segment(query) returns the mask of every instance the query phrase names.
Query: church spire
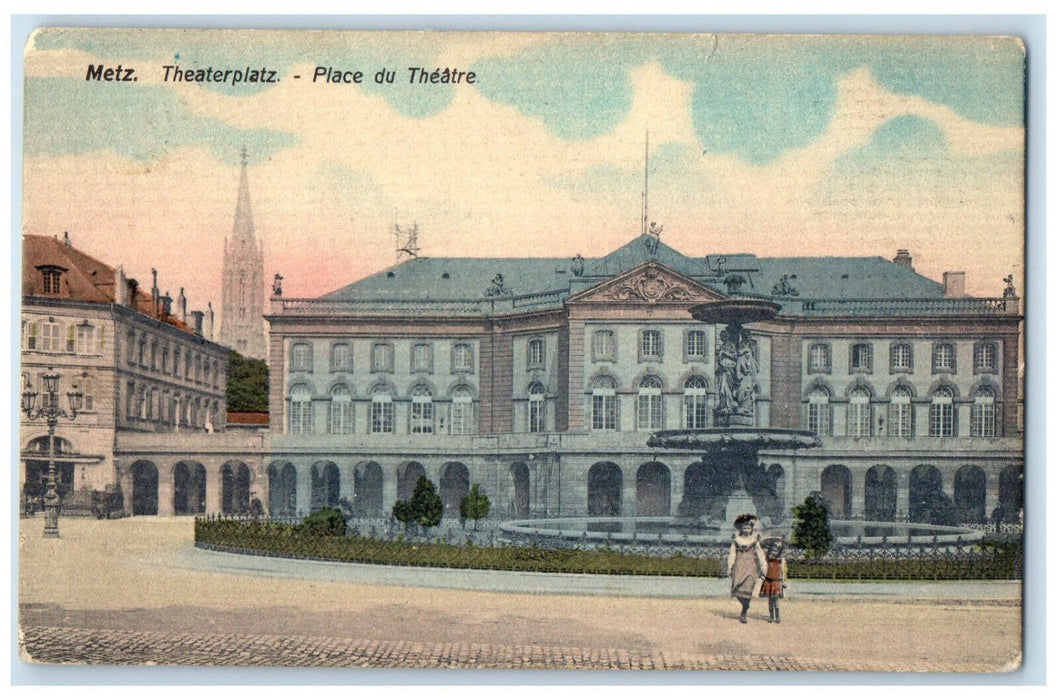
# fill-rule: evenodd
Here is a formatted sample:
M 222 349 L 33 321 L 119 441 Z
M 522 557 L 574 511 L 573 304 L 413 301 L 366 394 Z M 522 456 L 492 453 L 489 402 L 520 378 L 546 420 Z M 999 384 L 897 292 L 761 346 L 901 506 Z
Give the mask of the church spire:
M 241 162 L 241 171 L 233 233 L 234 241 L 243 245 L 250 244 L 255 244 L 255 233 L 250 200 L 247 167 L 248 163 L 248 151 L 244 145 L 240 152 Z

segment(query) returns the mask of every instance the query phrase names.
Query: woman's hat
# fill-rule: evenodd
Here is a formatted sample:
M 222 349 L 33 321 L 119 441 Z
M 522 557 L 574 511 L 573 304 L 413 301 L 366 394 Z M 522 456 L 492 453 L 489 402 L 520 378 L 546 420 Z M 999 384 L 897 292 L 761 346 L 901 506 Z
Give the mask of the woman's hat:
M 734 521 L 734 526 L 737 527 L 745 523 L 757 520 L 756 519 L 756 515 L 746 513 L 737 516 Z

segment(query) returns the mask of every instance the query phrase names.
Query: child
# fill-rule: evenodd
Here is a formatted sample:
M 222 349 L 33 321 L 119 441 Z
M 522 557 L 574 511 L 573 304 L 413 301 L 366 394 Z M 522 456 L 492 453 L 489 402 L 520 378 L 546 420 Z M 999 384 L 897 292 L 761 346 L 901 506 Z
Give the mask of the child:
M 747 614 L 757 580 L 762 576 L 766 566 L 763 551 L 760 544 L 760 535 L 755 531 L 756 519 L 753 514 L 742 514 L 735 519 L 734 524 L 737 531 L 733 538 L 727 564 L 731 582 L 731 596 L 737 598 L 742 606 L 740 622 L 747 623 Z
M 767 597 L 769 602 L 769 622 L 780 623 L 779 600 L 784 597 L 784 589 L 786 588 L 787 566 L 784 554 L 784 540 L 780 537 L 774 537 L 763 540 L 763 546 L 766 556 L 766 573 L 760 592 L 760 597 Z

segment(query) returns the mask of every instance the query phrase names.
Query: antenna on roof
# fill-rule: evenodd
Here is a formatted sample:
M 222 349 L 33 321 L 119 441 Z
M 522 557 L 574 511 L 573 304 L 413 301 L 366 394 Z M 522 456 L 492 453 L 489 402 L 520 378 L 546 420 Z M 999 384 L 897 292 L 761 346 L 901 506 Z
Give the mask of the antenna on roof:
M 410 227 L 402 226 L 395 222 L 392 229 L 396 242 L 397 263 L 405 255 L 409 258 L 417 258 L 419 251 L 417 222 L 414 222 Z
M 642 194 L 642 210 L 641 235 L 650 237 L 643 241 L 645 241 L 650 257 L 655 257 L 660 239 L 660 235 L 663 230 L 663 225 L 648 221 L 648 198 L 649 150 L 648 129 L 646 133 L 644 167 L 644 188 Z

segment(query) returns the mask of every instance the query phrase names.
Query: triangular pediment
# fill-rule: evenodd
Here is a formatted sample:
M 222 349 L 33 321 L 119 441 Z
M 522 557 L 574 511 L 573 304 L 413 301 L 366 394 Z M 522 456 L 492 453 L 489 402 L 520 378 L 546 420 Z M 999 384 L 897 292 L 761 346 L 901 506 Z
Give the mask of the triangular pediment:
M 569 297 L 566 303 L 613 303 L 626 302 L 642 304 L 675 303 L 680 304 L 705 302 L 725 299 L 725 296 L 674 270 L 655 261 L 648 261 L 610 279 L 602 281 Z

